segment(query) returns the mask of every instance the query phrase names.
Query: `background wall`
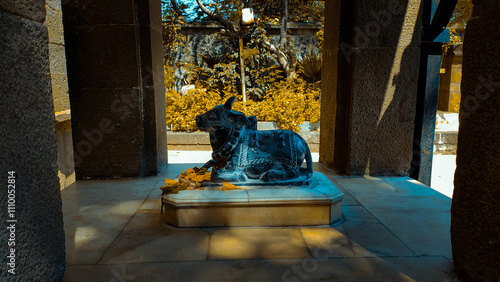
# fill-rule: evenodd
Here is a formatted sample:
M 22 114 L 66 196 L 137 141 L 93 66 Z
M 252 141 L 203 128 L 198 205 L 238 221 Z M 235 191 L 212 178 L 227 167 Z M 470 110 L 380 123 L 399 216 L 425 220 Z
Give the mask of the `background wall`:
M 188 42 L 185 49 L 179 52 L 176 57 L 180 62 L 194 62 L 198 56 L 207 52 L 216 52 L 221 50 L 222 46 L 219 44 L 215 44 L 213 36 L 216 33 L 221 31 L 222 27 L 221 25 L 213 23 L 194 23 L 190 24 L 182 25 L 181 33 L 188 36 Z M 311 49 L 317 51 L 317 47 L 318 43 L 314 36 L 321 28 L 320 24 L 306 23 L 289 23 L 288 27 L 291 33 L 294 43 L 294 47 L 297 51 L 297 54 L 303 54 L 307 52 Z M 271 25 L 266 29 L 267 35 L 272 37 L 271 43 L 277 44 L 279 40 L 279 26 L 275 25 Z

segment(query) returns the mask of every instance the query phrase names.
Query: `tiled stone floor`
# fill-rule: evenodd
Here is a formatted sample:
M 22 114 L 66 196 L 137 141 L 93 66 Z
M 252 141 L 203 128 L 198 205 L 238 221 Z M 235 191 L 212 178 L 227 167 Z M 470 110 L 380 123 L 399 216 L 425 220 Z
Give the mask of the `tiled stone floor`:
M 66 238 L 67 266 L 64 281 L 440 281 L 454 281 L 449 230 L 451 199 L 408 178 L 349 178 L 337 175 L 315 163 L 315 170 L 322 172 L 346 194 L 343 203 L 344 222 L 337 226 L 317 226 L 268 228 L 214 228 L 180 229 L 168 226 L 162 221 L 160 213 L 160 188 L 165 177 L 173 178 L 182 170 L 195 164 L 171 164 L 161 175 L 142 179 L 78 181 L 62 191 Z

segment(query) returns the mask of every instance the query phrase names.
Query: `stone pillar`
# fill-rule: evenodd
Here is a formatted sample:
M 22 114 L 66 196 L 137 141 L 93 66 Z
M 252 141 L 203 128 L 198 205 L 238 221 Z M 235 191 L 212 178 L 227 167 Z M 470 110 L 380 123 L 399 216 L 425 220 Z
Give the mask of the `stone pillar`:
M 453 257 L 457 272 L 464 281 L 500 281 L 500 148 L 498 144 L 500 137 L 500 64 L 498 53 L 500 46 L 500 2 L 496 0 L 478 0 L 474 2 L 474 18 L 468 22 L 464 41 L 461 91 L 460 122 L 457 153 L 457 168 L 455 174 L 455 185 L 451 213 L 451 234 Z
M 61 0 L 46 0 L 45 6 L 46 10 L 46 19 L 44 25 L 47 27 L 49 39 L 49 51 L 52 91 L 54 107 L 54 112 L 56 119 L 56 127 L 57 145 L 58 151 L 57 155 L 59 171 L 58 172 L 61 191 L 75 181 L 73 147 L 71 125 L 71 116 L 67 77 L 64 33 L 62 21 L 62 17 Z
M 43 0 L 20 1 L 9 0 L 0 2 L 0 121 L 0 164 L 1 182 L 0 197 L 1 201 L 0 240 L 0 269 L 2 281 L 58 281 L 63 278 L 65 267 L 65 239 L 63 225 L 62 205 L 59 189 L 54 111 L 51 90 L 51 84 L 47 29 L 43 24 L 46 14 Z
M 71 104 L 73 137 L 76 175 L 77 179 L 97 177 L 137 177 L 157 174 L 166 163 L 167 154 L 165 102 L 163 75 L 161 11 L 161 0 L 110 1 L 82 0 L 81 1 L 63 1 L 63 19 L 65 31 L 69 89 Z
M 439 95 L 438 110 L 448 112 L 458 113 L 459 111 L 461 94 L 460 93 L 460 85 L 462 78 L 462 58 L 463 45 L 453 45 L 443 56 L 442 68 L 444 69 L 444 73 L 440 74 Z
M 342 173 L 360 175 L 408 175 L 412 154 L 413 125 L 415 113 L 421 32 L 421 0 L 371 0 L 361 1 L 337 0 L 326 2 L 326 9 L 323 69 L 321 129 L 320 152 L 320 161 Z

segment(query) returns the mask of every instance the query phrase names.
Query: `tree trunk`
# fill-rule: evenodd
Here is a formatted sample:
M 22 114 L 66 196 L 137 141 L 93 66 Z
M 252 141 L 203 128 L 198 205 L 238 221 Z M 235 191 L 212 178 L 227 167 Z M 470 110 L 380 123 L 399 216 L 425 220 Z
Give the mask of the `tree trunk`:
M 176 0 L 171 0 L 171 4 L 174 11 L 177 15 L 177 16 L 181 18 L 182 21 L 186 21 L 186 20 L 179 8 L 177 3 Z
M 233 24 L 224 20 L 223 17 L 216 12 L 213 12 L 208 9 L 201 1 L 202 0 L 197 0 L 197 3 L 198 5 L 204 13 L 214 20 L 218 22 L 224 26 L 230 33 L 237 33 L 237 31 Z
M 281 11 L 281 19 L 280 38 L 280 42 L 279 46 L 281 49 L 285 48 L 286 42 L 287 31 L 288 15 L 288 0 L 282 0 Z
M 289 59 L 284 52 L 280 50 L 286 48 L 287 29 L 288 7 L 288 0 L 282 0 L 281 18 L 280 39 L 279 48 L 267 41 L 263 42 L 276 57 L 279 63 L 284 70 L 286 74 L 288 80 L 295 79 L 296 77 L 296 73 L 295 71 L 297 62 L 295 56 L 291 55 Z M 232 33 L 235 34 L 242 31 L 240 31 L 231 23 L 224 20 L 222 16 L 217 13 L 217 11 L 214 12 L 209 10 L 200 0 L 196 0 L 198 5 L 204 13 L 213 19 L 221 24 Z M 245 7 L 252 7 L 253 1 L 249 0 L 249 1 L 242 2 Z
M 283 68 L 286 74 L 288 80 L 295 79 L 296 77 L 295 69 L 296 67 L 296 60 L 294 57 L 288 58 L 285 53 L 280 50 L 274 45 L 269 42 L 265 41 L 264 42 L 265 46 L 269 48 L 270 52 L 274 54 L 276 57 L 279 63 Z

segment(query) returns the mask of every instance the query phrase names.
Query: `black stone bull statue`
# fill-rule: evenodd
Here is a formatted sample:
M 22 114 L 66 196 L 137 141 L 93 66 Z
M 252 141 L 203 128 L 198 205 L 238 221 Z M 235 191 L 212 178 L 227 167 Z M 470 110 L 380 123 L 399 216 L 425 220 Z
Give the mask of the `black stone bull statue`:
M 226 101 L 224 105 L 219 105 L 205 113 L 196 117 L 196 124 L 200 130 L 209 132 L 211 144 L 213 150 L 212 159 L 205 164 L 205 168 L 213 167 L 212 172 L 212 181 L 219 182 L 223 181 L 238 182 L 292 182 L 296 180 L 301 184 L 305 184 L 312 179 L 313 170 L 311 154 L 308 145 L 300 135 L 288 130 L 277 130 L 257 131 L 257 120 L 255 116 L 247 116 L 243 113 L 231 109 L 236 98 L 233 96 Z M 301 167 L 305 159 L 308 168 Z

